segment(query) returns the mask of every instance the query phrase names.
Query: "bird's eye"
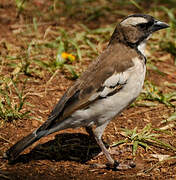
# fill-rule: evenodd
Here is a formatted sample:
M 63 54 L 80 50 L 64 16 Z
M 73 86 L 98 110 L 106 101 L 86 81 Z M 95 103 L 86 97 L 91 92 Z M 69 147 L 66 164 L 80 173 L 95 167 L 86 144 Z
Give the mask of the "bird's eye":
M 147 29 L 147 24 L 145 23 L 140 23 L 142 24 L 138 24 L 138 26 L 139 28 L 145 30 L 143 29 Z
M 140 29 L 145 30 L 146 30 L 151 27 L 154 23 L 153 21 L 149 21 L 148 23 L 141 23 L 137 25 Z

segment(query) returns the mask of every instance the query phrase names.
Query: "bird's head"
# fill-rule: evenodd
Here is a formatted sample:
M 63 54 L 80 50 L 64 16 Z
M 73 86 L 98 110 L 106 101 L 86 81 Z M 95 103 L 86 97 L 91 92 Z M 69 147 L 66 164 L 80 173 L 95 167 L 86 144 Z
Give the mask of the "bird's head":
M 111 42 L 115 40 L 116 39 L 126 43 L 132 46 L 137 46 L 142 42 L 146 41 L 150 36 L 153 32 L 169 27 L 169 25 L 165 23 L 155 19 L 155 18 L 149 15 L 134 14 L 136 15 L 132 15 L 128 16 L 119 23 L 116 28 L 111 38 Z

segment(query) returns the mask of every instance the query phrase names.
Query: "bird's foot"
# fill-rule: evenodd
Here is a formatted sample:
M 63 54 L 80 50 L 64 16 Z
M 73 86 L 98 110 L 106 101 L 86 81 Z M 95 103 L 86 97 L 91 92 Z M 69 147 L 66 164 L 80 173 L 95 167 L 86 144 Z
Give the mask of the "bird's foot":
M 120 163 L 117 161 L 115 159 L 113 164 L 111 163 L 107 163 L 106 166 L 107 169 L 113 169 L 113 170 L 117 169 L 118 166 L 119 168 Z
M 119 163 L 120 162 L 115 161 L 115 162 L 111 169 L 114 170 L 127 170 L 133 168 L 137 167 L 135 166 L 137 165 L 133 162 L 125 163 Z M 117 166 L 117 162 L 118 164 Z
M 126 164 L 122 163 L 117 162 L 119 161 L 114 161 L 114 164 L 109 164 L 111 163 L 105 164 L 103 164 L 95 163 L 90 166 L 93 168 L 106 169 L 111 170 L 109 169 L 116 170 L 127 170 L 132 168 L 136 168 L 134 167 L 136 166 L 134 162 L 130 162 Z

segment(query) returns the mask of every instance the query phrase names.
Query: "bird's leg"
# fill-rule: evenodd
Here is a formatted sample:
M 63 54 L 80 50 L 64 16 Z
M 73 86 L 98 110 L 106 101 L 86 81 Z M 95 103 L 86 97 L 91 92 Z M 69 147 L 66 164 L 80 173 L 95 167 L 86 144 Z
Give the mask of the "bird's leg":
M 106 128 L 106 127 L 108 123 L 108 122 L 101 125 L 102 126 L 97 126 L 94 130 L 94 132 L 91 127 L 86 127 L 86 130 L 89 134 L 91 138 L 94 137 L 97 143 L 101 149 L 103 153 L 106 157 L 109 163 L 108 162 L 108 166 L 115 168 L 116 167 L 120 164 L 119 163 L 113 159 L 105 146 L 101 138 L 105 128 Z M 103 165 L 102 167 L 104 167 Z
M 114 160 L 111 156 L 109 152 L 102 141 L 102 139 L 97 137 L 95 137 L 95 138 L 103 153 L 106 157 L 111 167 L 112 166 L 118 166 L 119 163 Z
M 106 157 L 109 163 L 108 166 L 115 168 L 120 164 L 112 158 L 109 152 L 105 146 L 101 138 L 105 128 L 106 128 L 106 127 L 108 123 L 108 122 L 104 124 L 103 124 L 100 126 L 96 127 L 96 129 L 94 131 L 94 135 L 97 142 L 103 153 Z
M 135 166 L 135 164 L 134 163 L 130 164 L 123 164 L 122 162 L 122 164 L 115 160 L 111 157 L 110 153 L 105 146 L 101 138 L 105 128 L 108 123 L 106 124 L 104 124 L 95 128 L 94 131 L 93 131 L 91 127 L 86 127 L 86 131 L 89 133 L 90 137 L 90 138 L 94 138 L 101 149 L 103 153 L 106 157 L 108 161 L 108 164 L 104 165 L 106 164 L 93 164 L 93 167 L 106 168 L 122 170 L 131 169 L 129 168 L 134 168 Z
M 94 133 L 91 127 L 86 127 L 86 130 L 88 134 L 89 134 L 91 139 L 94 138 L 101 149 L 102 151 L 105 155 L 110 164 L 114 164 L 114 161 L 110 155 L 110 154 L 102 141 L 101 136 L 99 139 L 99 136 L 96 136 L 96 129 Z M 104 130 L 106 126 L 105 125 L 104 129 L 101 130 L 105 131 Z M 101 134 L 102 136 L 102 133 Z

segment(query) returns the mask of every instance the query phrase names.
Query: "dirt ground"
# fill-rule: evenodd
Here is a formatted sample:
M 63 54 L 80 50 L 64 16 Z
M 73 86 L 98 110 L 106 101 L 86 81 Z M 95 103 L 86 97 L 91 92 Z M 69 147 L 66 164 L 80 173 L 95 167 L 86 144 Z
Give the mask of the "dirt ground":
M 45 180 L 64 179 L 135 179 L 176 179 L 176 158 L 159 163 L 158 158 L 154 158 L 152 154 L 176 155 L 175 153 L 169 150 L 152 147 L 152 150 L 146 150 L 140 146 L 135 157 L 132 154 L 132 148 L 131 144 L 123 144 L 117 147 L 111 147 L 110 149 L 113 154 L 113 158 L 118 160 L 122 163 L 128 163 L 135 162 L 137 167 L 122 171 L 118 170 L 116 171 L 109 169 L 101 169 L 93 167 L 93 163 L 101 163 L 105 164 L 107 161 L 104 155 L 102 155 L 95 142 L 91 140 L 86 132 L 83 128 L 77 129 L 70 129 L 58 132 L 42 139 L 29 148 L 19 157 L 15 163 L 9 165 L 6 160 L 2 159 L 2 154 L 13 144 L 43 123 L 31 117 L 26 120 L 18 120 L 11 122 L 5 123 L 0 129 L 0 179 L 23 180 L 36 180 L 41 179 Z M 25 92 L 29 89 L 31 94 L 28 97 L 28 101 L 33 105 L 32 109 L 33 111 L 31 116 L 40 116 L 45 122 L 49 113 L 68 87 L 74 82 L 65 77 L 63 73 L 58 70 L 57 74 L 47 86 L 47 92 L 44 87 L 52 75 L 47 71 L 43 78 L 33 77 L 26 83 Z M 120 116 L 116 118 L 109 124 L 104 133 L 103 138 L 105 143 L 110 144 L 123 138 L 119 132 L 120 128 L 125 128 L 132 129 L 136 127 L 142 129 L 146 124 L 151 123 L 154 128 L 161 127 L 161 121 L 167 118 L 173 112 L 173 108 L 169 108 L 162 104 L 152 107 L 130 107 L 123 112 Z M 13 32 L 15 26 L 21 26 L 23 15 L 19 18 L 15 18 L 17 12 L 14 6 L 4 2 L 0 5 L 0 42 L 7 41 L 13 44 L 20 44 L 19 38 Z M 147 79 L 151 80 L 162 87 L 164 82 L 176 83 L 175 73 L 176 69 L 173 58 L 171 58 L 166 61 L 157 61 L 156 66 L 163 72 L 171 72 L 164 76 L 150 69 L 147 75 Z M 172 128 L 173 136 L 168 138 L 167 134 L 164 140 L 172 145 L 176 144 L 176 129 Z M 71 28 L 75 20 L 68 19 L 66 26 Z M 3 73 L 12 73 L 10 68 L 6 68 Z M 47 24 L 41 27 L 41 32 L 46 30 Z M 84 66 L 86 67 L 89 62 L 85 62 Z M 110 18 L 108 23 L 114 20 Z M 3 53 L 1 48 L 0 52 Z

